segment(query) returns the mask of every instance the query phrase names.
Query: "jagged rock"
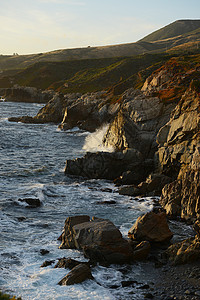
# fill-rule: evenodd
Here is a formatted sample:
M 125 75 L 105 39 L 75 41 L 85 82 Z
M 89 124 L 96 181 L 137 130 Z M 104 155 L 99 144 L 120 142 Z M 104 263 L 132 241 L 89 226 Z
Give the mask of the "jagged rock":
M 141 154 L 137 151 L 132 151 L 135 153 L 129 156 L 126 151 L 122 152 L 116 152 L 110 153 L 106 152 L 88 153 L 82 158 L 78 158 L 73 160 L 67 160 L 65 170 L 65 174 L 80 176 L 88 178 L 103 178 L 112 180 L 120 176 L 127 169 L 131 169 L 141 161 Z M 145 176 L 145 173 L 141 174 L 143 169 L 138 169 L 139 175 L 138 173 L 138 177 Z
M 44 91 L 36 89 L 38 88 L 31 87 L 15 86 L 17 87 L 8 88 L 1 90 L 1 92 L 4 96 L 6 100 L 6 101 L 17 102 L 21 102 L 40 103 L 47 103 L 52 97 L 55 92 L 51 90 L 46 90 Z
M 56 261 L 53 260 L 47 260 L 40 266 L 41 268 L 46 267 L 51 265 Z
M 85 223 L 90 221 L 90 217 L 86 215 L 80 215 L 78 216 L 68 217 L 65 222 L 64 229 L 64 230 L 61 236 L 61 240 L 62 242 L 59 248 L 63 249 L 64 248 L 69 248 L 71 249 L 76 248 L 75 243 L 73 236 L 73 226 L 78 224 Z
M 150 174 L 147 178 L 145 182 L 142 182 L 136 186 L 137 185 L 132 185 L 119 188 L 119 194 L 133 196 L 138 196 L 142 195 L 151 196 L 160 196 L 162 189 L 165 185 L 171 181 L 171 180 L 172 179 L 167 176 L 160 174 Z
M 139 241 L 143 241 L 145 240 L 151 242 L 157 242 L 161 243 L 163 242 L 167 242 L 171 239 L 173 235 L 168 226 L 166 217 L 165 213 L 159 213 L 149 212 L 144 215 L 139 217 L 128 233 L 129 238 L 135 239 Z
M 196 261 L 200 259 L 200 241 L 198 236 L 194 237 L 196 238 L 190 238 L 183 241 L 170 246 L 167 250 L 166 253 L 168 256 L 170 261 L 175 265 L 188 263 Z
M 80 283 L 88 279 L 93 279 L 93 277 L 91 273 L 90 267 L 85 264 L 80 264 L 76 266 L 57 284 L 62 285 L 71 285 Z
M 122 264 L 120 263 L 130 262 L 132 259 L 133 251 L 127 240 L 123 239 L 121 234 L 119 230 L 115 227 L 113 223 L 107 220 L 102 219 L 94 218 L 90 221 L 88 220 L 88 216 L 74 216 L 76 217 L 71 217 L 66 220 L 65 225 L 64 231 L 62 235 L 62 243 L 60 248 L 74 248 L 78 249 L 83 250 L 86 257 L 95 262 L 98 261 L 99 263 L 107 265 L 108 264 L 115 263 Z
M 132 89 L 128 89 L 122 96 L 122 103 L 121 108 L 114 120 L 110 125 L 107 132 L 104 137 L 104 142 L 105 146 L 111 146 L 117 150 L 122 150 L 128 147 L 136 149 L 146 158 L 152 158 L 157 148 L 156 139 L 156 135 L 159 129 L 169 120 L 171 111 L 174 107 L 174 105 L 165 105 L 156 97 L 147 97 L 140 91 Z
M 67 130 L 77 126 L 82 129 L 87 130 L 91 132 L 95 131 L 96 129 L 106 122 L 108 122 L 113 113 L 112 110 L 108 110 L 108 106 L 106 103 L 107 98 L 105 98 L 105 91 L 93 93 L 88 93 L 83 95 L 79 95 L 74 101 L 66 106 L 62 121 L 58 128 L 65 130 Z
M 194 225 L 193 227 L 196 232 L 198 237 L 200 238 L 200 220 L 197 220 Z
M 59 268 L 72 269 L 78 265 L 81 264 L 83 264 L 90 265 L 86 262 L 82 262 L 69 258 L 64 258 L 66 257 L 59 259 L 58 263 L 56 264 L 54 268 Z
M 200 216 L 200 171 L 188 171 L 183 174 L 181 179 L 176 180 L 169 184 L 164 187 L 162 191 L 162 195 L 159 202 L 166 211 L 166 214 L 171 217 L 175 217 L 180 216 L 181 218 L 188 219 L 188 218 L 193 219 Z
M 34 208 L 42 206 L 41 205 L 41 201 L 39 199 L 35 198 L 22 198 L 24 199 L 19 198 L 18 201 L 27 203 L 28 204 L 30 208 Z

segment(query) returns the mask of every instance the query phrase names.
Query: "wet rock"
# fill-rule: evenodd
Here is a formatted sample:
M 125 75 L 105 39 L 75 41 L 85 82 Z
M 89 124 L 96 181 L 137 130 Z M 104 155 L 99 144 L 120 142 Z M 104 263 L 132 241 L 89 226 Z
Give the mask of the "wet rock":
M 85 223 L 90 221 L 90 217 L 86 215 L 80 215 L 78 216 L 68 217 L 65 222 L 64 230 L 61 236 L 61 244 L 59 248 L 62 249 L 67 248 L 71 249 L 75 249 L 76 247 L 74 238 L 73 233 L 73 226 L 78 224 Z
M 57 284 L 62 285 L 71 285 L 80 283 L 88 279 L 93 279 L 90 268 L 85 264 L 80 264 L 76 266 Z
M 110 205 L 116 204 L 116 201 L 112 200 L 107 200 L 109 201 L 98 201 L 97 204 L 101 204 Z
M 47 260 L 39 267 L 46 267 L 53 264 L 55 261 L 53 260 Z
M 113 263 L 117 263 L 119 264 L 131 261 L 133 253 L 132 248 L 126 240 L 122 238 L 120 231 L 116 228 L 114 224 L 108 220 L 94 218 L 90 221 L 88 216 L 77 216 L 75 217 L 71 217 L 66 220 L 65 225 L 64 231 L 62 235 L 62 243 L 60 248 L 74 248 L 79 249 L 84 251 L 84 255 L 92 261 L 96 261 L 102 264 L 107 265 Z
M 86 262 L 82 262 L 69 258 L 64 258 L 66 257 L 59 259 L 58 263 L 55 266 L 55 268 L 59 268 L 72 269 L 78 265 L 81 264 L 83 264 L 90 265 Z
M 50 251 L 46 249 L 40 249 L 40 253 L 41 255 L 45 255 L 49 253 Z
M 137 245 L 133 250 L 133 259 L 137 261 L 145 260 L 148 256 L 150 252 L 151 248 L 150 243 L 147 241 L 143 241 Z
M 67 160 L 65 170 L 65 174 L 80 176 L 88 178 L 96 178 L 107 179 L 112 180 L 120 176 L 126 169 L 130 169 L 132 164 L 134 168 L 134 163 L 138 163 L 141 158 L 137 151 L 134 151 L 135 157 L 133 161 L 133 157 L 127 156 L 126 151 L 121 153 L 113 152 L 114 153 L 102 152 L 92 153 L 88 152 L 83 158 L 79 158 L 72 160 Z
M 26 217 L 25 217 L 21 216 L 23 217 L 19 217 L 16 219 L 20 222 L 27 220 L 26 219 Z
M 132 280 L 127 280 L 125 281 L 121 281 L 121 283 L 122 287 L 126 287 L 131 286 L 133 287 L 135 283 L 138 283 L 136 281 Z
M 156 242 L 158 243 L 167 242 L 171 239 L 173 235 L 168 226 L 166 217 L 165 213 L 159 213 L 157 214 L 153 212 L 150 212 L 138 218 L 136 222 L 129 231 L 128 234 L 129 237 L 136 240 L 141 241 L 145 240 L 151 242 Z
M 34 208 L 42 206 L 41 205 L 41 201 L 39 199 L 35 198 L 22 198 L 24 199 L 19 198 L 18 201 L 27 203 L 28 204 L 30 208 Z
M 146 293 L 145 295 L 144 293 L 144 298 L 147 299 L 153 299 L 154 297 L 154 295 L 150 293 Z

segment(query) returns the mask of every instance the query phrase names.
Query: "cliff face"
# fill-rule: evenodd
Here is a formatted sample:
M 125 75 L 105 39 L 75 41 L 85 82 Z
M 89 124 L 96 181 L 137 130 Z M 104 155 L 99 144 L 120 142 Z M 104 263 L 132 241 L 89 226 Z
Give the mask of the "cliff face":
M 199 79 L 196 77 L 199 69 L 193 65 L 190 71 L 186 65 L 184 67 L 172 60 L 148 77 L 142 89 L 143 93 L 139 91 L 129 90 L 123 94 L 121 109 L 117 116 L 111 124 L 104 138 L 105 145 L 113 146 L 117 150 L 122 150 L 126 148 L 132 148 L 137 149 L 145 160 L 154 158 L 154 167 L 150 170 L 171 179 L 172 182 L 165 185 L 162 191 L 160 203 L 170 217 L 175 217 L 179 216 L 185 219 L 195 219 L 200 217 L 200 100 Z M 148 179 L 136 187 L 126 188 L 122 188 L 119 192 L 132 195 L 142 194 L 149 190 Z M 169 93 L 173 88 L 173 97 Z M 174 85 L 177 89 L 178 93 L 176 95 Z
M 111 146 L 118 151 L 122 150 L 126 148 L 132 148 L 136 149 L 141 152 L 144 158 L 152 158 L 157 148 L 156 140 L 156 136 L 160 128 L 168 121 L 170 117 L 170 113 L 174 106 L 173 104 L 164 104 L 160 101 L 158 97 L 153 97 L 145 96 L 140 90 L 129 89 L 123 94 L 122 99 L 122 103 L 121 108 L 114 120 L 110 125 L 108 130 L 104 138 L 104 142 L 105 146 Z
M 169 122 L 163 127 L 160 130 L 157 137 L 157 141 L 159 145 L 158 154 L 159 170 L 177 180 L 165 186 L 163 190 L 160 202 L 165 209 L 168 215 L 173 216 L 180 216 L 185 219 L 190 218 L 195 218 L 200 216 L 200 99 L 198 94 L 190 89 L 188 89 L 186 93 L 185 93 L 173 112 Z

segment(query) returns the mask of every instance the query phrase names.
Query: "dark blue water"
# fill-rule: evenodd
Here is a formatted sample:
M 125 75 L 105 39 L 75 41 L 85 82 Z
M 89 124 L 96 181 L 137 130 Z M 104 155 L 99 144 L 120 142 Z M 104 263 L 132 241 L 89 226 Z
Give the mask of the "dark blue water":
M 84 155 L 83 146 L 88 133 L 76 129 L 65 132 L 59 131 L 55 125 L 37 125 L 8 122 L 7 118 L 11 116 L 35 115 L 41 106 L 37 104 L 13 103 L 0 103 L 0 264 L 0 289 L 10 292 L 25 299 L 144 299 L 137 290 L 129 298 L 129 289 L 110 289 L 109 286 L 118 283 L 122 280 L 139 277 L 142 271 L 140 265 L 132 267 L 127 278 L 115 265 L 108 268 L 98 266 L 91 271 L 99 285 L 94 280 L 73 286 L 61 287 L 56 284 L 66 275 L 67 270 L 55 269 L 51 266 L 44 268 L 39 267 L 46 260 L 50 260 L 62 257 L 71 257 L 82 260 L 84 259 L 80 252 L 73 250 L 58 250 L 59 243 L 57 239 L 62 231 L 65 219 L 70 215 L 85 214 L 110 219 L 121 231 L 125 235 L 139 215 L 151 208 L 151 199 L 147 199 L 143 203 L 126 196 L 120 196 L 111 182 L 103 180 L 91 180 L 68 178 L 63 172 L 66 159 L 78 157 Z M 42 202 L 42 206 L 38 208 L 29 208 L 17 199 L 27 197 L 39 198 Z M 117 205 L 100 205 L 96 202 L 105 200 L 115 200 Z M 39 253 L 42 248 L 51 251 L 45 257 Z M 113 192 L 102 192 L 101 188 L 109 188 Z

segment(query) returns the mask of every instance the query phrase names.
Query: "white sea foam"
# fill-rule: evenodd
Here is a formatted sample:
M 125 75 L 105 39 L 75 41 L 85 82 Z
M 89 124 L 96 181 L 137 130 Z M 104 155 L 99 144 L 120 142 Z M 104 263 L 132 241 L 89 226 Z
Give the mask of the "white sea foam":
M 106 133 L 106 132 L 108 128 L 108 124 L 105 124 L 100 128 L 95 131 L 95 132 L 90 134 L 86 137 L 84 147 L 83 145 L 83 150 L 90 152 L 104 151 L 105 152 L 112 152 L 114 151 L 113 147 L 106 147 L 103 143 L 103 138 Z

